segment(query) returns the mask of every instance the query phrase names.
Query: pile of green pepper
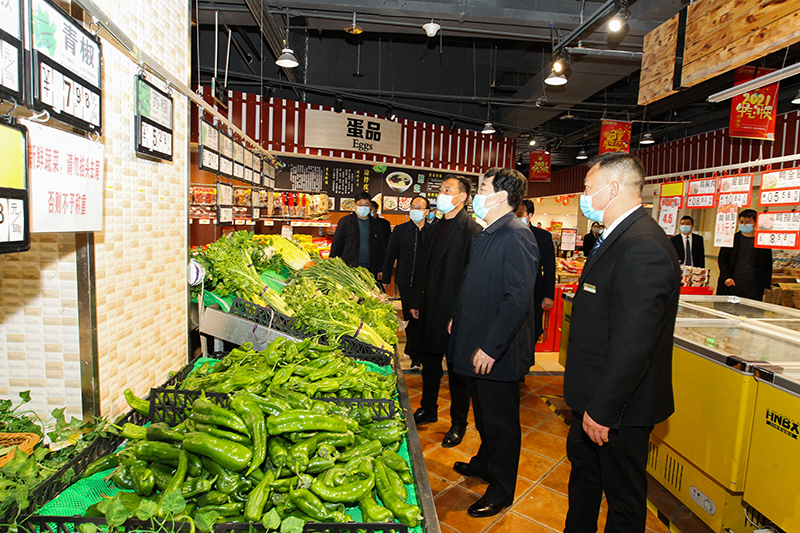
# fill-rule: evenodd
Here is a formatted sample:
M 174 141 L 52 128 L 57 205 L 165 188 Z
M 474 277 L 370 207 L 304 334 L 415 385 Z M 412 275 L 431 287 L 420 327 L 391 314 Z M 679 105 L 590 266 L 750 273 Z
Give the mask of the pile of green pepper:
M 390 522 L 395 520 L 414 528 L 422 519 L 419 506 L 406 504 L 406 485 L 414 482 L 408 462 L 397 454 L 406 430 L 402 419 L 373 421 L 369 407 L 350 408 L 313 397 L 316 393 L 360 394 L 369 392 L 375 397 L 392 397 L 395 380 L 369 371 L 327 347 L 305 341 L 297 344 L 280 338 L 260 353 L 246 345 L 233 351 L 213 368 L 200 368 L 183 382 L 200 389 L 231 393 L 229 410 L 201 397 L 194 402 L 186 419 L 173 429 L 162 423 L 142 427 L 125 423 L 119 431 L 129 442 L 123 450 L 99 459 L 87 468 L 85 476 L 114 468 L 109 477 L 118 488 L 130 491 L 125 505 L 135 506 L 137 498 L 153 500 L 158 506 L 157 517 L 165 518 L 164 497 L 171 491 L 179 491 L 188 504 L 182 514 L 191 517 L 206 511 L 215 511 L 219 522 L 258 522 L 273 507 L 282 520 L 290 516 L 312 522 L 351 522 L 345 508 L 359 506 L 364 522 Z M 340 390 L 326 383 L 332 380 L 349 386 Z M 126 394 L 134 409 L 138 399 Z

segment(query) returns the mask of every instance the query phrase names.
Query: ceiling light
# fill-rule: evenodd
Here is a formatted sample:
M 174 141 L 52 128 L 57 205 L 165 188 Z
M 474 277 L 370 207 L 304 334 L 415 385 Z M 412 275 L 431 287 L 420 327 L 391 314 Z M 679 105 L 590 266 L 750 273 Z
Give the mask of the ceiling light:
M 284 46 L 281 54 L 276 61 L 277 65 L 284 68 L 293 68 L 298 67 L 299 63 L 294 55 L 293 50 L 287 46 L 286 42 L 284 40 Z
M 496 131 L 491 122 L 487 122 L 484 127 L 481 133 L 486 135 L 490 135 L 495 133 Z
M 397 117 L 393 111 L 393 108 L 391 104 L 387 106 L 386 113 L 385 115 L 387 119 L 391 121 L 395 121 Z
M 574 116 L 570 111 L 567 111 L 567 112 L 559 118 L 562 120 L 572 119 L 575 118 L 575 114 Z
M 557 59 L 559 60 L 554 61 L 552 70 L 557 73 L 561 73 L 564 69 L 564 63 L 561 59 Z
M 581 149 L 576 157 L 576 159 L 583 160 L 588 159 L 588 156 L 585 150 L 583 148 L 582 151 Z
M 796 105 L 800 105 L 800 91 L 797 92 L 799 93 L 795 97 L 791 102 L 791 103 Z
M 568 80 L 567 80 L 566 76 L 562 73 L 557 73 L 553 71 L 549 74 L 545 80 L 545 83 L 552 86 L 560 86 L 566 84 Z
M 422 26 L 427 36 L 431 38 L 435 36 L 441 28 L 441 26 L 433 21 L 431 18 L 431 22 L 427 23 Z
M 353 16 L 353 20 L 352 25 L 349 25 L 344 28 L 346 32 L 355 35 L 361 34 L 363 32 L 363 28 L 358 25 L 356 21 L 356 14 L 354 11 Z
M 623 8 L 619 10 L 617 14 L 609 21 L 608 26 L 609 31 L 614 33 L 618 32 L 625 26 L 626 22 L 630 19 L 631 15 L 627 8 L 623 7 Z
M 654 144 L 655 140 L 652 134 L 648 131 L 642 137 L 640 141 L 640 144 Z
M 334 111 L 337 113 L 341 113 L 343 110 L 343 100 L 341 96 L 337 95 L 335 99 Z
M 536 145 L 536 141 L 537 140 L 534 139 L 530 140 L 529 145 L 530 146 L 534 146 Z

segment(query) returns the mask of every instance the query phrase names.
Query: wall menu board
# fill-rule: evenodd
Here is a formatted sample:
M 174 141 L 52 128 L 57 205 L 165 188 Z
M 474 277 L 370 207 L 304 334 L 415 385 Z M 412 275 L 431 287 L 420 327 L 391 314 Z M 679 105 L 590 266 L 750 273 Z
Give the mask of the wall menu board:
M 30 53 L 30 62 L 32 74 L 32 87 L 28 107 L 37 111 L 47 110 L 53 118 L 86 131 L 102 132 L 102 89 L 101 72 L 102 52 L 100 39 L 86 30 L 50 0 L 31 0 L 30 33 L 33 48 Z
M 0 125 L 0 161 L 2 168 L 0 175 L 0 254 L 27 251 L 30 247 L 29 216 L 27 132 L 23 126 L 14 126 Z
M 447 172 L 421 169 L 414 169 L 338 161 L 319 160 L 307 158 L 281 157 L 287 166 L 275 174 L 274 189 L 325 193 L 334 198 L 340 198 L 339 202 L 333 202 L 334 211 L 349 211 L 353 209 L 353 197 L 357 192 L 364 190 L 381 205 L 383 212 L 400 214 L 409 212 L 412 199 L 418 195 L 428 196 L 434 203 Z M 477 176 L 464 174 L 472 181 L 474 195 L 477 189 Z
M 163 160 L 172 161 L 173 157 L 173 101 L 170 95 L 160 90 L 141 76 L 137 76 L 135 82 L 136 105 L 135 110 L 135 127 L 136 137 L 135 150 L 138 154 Z
M 21 103 L 24 95 L 23 87 L 25 86 L 24 80 L 22 42 L 23 15 L 22 0 L 6 0 L 0 2 L 0 58 L 2 58 L 2 68 L 0 68 L 0 98 L 13 99 Z

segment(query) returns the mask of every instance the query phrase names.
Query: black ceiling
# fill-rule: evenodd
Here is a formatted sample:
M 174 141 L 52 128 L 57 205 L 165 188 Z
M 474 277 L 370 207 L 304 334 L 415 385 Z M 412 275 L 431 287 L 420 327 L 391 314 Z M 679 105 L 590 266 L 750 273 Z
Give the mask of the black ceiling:
M 547 0 L 463 0 L 455 1 L 347 0 L 334 4 L 320 0 L 286 0 L 270 4 L 252 0 L 191 1 L 199 29 L 199 62 L 196 41 L 193 46 L 193 82 L 209 85 L 214 72 L 215 25 L 219 26 L 217 74 L 224 77 L 228 31 L 231 35 L 228 88 L 251 93 L 271 92 L 275 96 L 331 106 L 339 94 L 346 109 L 385 114 L 390 103 L 398 117 L 479 130 L 488 117 L 503 135 L 537 140 L 537 149 L 545 145 L 552 150 L 554 167 L 573 166 L 578 151 L 584 148 L 591 155 L 597 151 L 600 118 L 634 120 L 634 141 L 648 127 L 659 142 L 727 126 L 730 103 L 705 104 L 707 95 L 733 84 L 731 72 L 644 108 L 636 105 L 643 36 L 686 6 L 689 0 L 641 0 L 629 2 L 630 20 L 619 34 L 609 34 L 605 22 L 618 10 L 613 1 Z M 604 55 L 571 54 L 567 85 L 556 88 L 542 83 L 550 70 L 553 45 L 599 49 Z M 289 43 L 301 64 L 297 69 L 282 69 L 275 64 L 289 20 Z M 778 67 L 800 61 L 800 47 L 762 59 L 762 64 Z M 800 83 L 798 79 L 783 81 L 778 112 L 787 111 Z M 432 19 L 443 28 L 432 39 L 426 36 L 421 26 Z M 352 35 L 344 31 L 354 14 L 364 33 Z M 526 167 L 529 144 L 520 140 L 517 151 Z M 579 26 L 586 29 L 579 36 L 574 33 Z

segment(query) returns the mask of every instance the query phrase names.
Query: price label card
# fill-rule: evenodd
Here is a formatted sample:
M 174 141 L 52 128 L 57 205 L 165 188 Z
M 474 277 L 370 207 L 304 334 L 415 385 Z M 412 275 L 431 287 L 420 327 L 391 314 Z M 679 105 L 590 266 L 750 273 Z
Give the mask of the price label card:
M 233 159 L 233 142 L 232 138 L 225 134 L 220 133 L 219 138 L 219 151 L 220 155 L 229 159 Z
M 718 205 L 733 205 L 737 207 L 749 207 L 751 203 L 754 174 L 738 174 L 740 175 L 726 176 L 719 178 L 719 186 Z
M 666 205 L 662 207 L 659 217 L 659 224 L 667 235 L 673 235 L 675 232 L 678 211 L 678 207 L 674 205 Z
M 243 219 L 236 219 L 234 222 L 235 225 L 245 225 L 245 220 Z
M 794 205 L 800 204 L 800 188 L 761 189 L 759 199 L 759 206 L 771 206 Z
M 217 204 L 223 206 L 233 206 L 233 187 L 230 185 L 221 183 L 217 183 Z
M 252 210 L 252 220 L 259 220 L 261 217 L 261 211 L 260 207 L 253 207 Z
M 219 206 L 217 209 L 217 224 L 221 226 L 229 226 L 233 224 L 233 207 L 225 207 Z
M 703 179 L 689 180 L 688 185 L 686 204 L 686 208 L 691 209 L 715 207 L 717 198 L 717 178 L 709 178 Z
M 793 168 L 777 171 L 767 171 L 762 174 L 759 201 L 759 206 L 794 205 L 800 204 L 800 168 Z
M 216 127 L 204 120 L 200 120 L 200 142 L 201 146 L 211 149 L 215 152 L 219 152 L 219 133 Z
M 27 251 L 30 247 L 28 171 L 26 148 L 27 144 L 27 131 L 19 126 L 12 126 L 0 125 L 0 160 L 4 163 L 0 174 L 0 254 Z
M 720 205 L 717 210 L 714 238 L 714 247 L 733 247 L 733 242 L 737 221 L 737 206 L 733 205 Z
M 219 173 L 226 177 L 233 177 L 233 161 L 225 157 L 219 156 Z
M 792 212 L 773 212 L 769 213 L 759 213 L 757 220 L 755 246 L 759 248 L 794 249 L 798 248 L 800 233 L 800 213 Z
M 564 251 L 574 251 L 576 246 L 577 234 L 577 229 L 562 229 L 562 236 L 561 249 Z
M 684 186 L 684 182 L 670 182 L 661 184 L 660 200 L 662 208 L 666 205 L 675 206 L 679 209 L 683 206 Z
M 13 98 L 19 102 L 23 101 L 24 78 L 22 50 L 23 50 L 22 41 L 23 9 L 21 0 L 5 0 L 0 2 L 0 98 Z
M 171 97 L 138 75 L 135 80 L 136 88 L 136 101 L 135 124 L 137 135 L 136 152 L 147 157 L 171 161 L 173 156 L 173 102 Z

